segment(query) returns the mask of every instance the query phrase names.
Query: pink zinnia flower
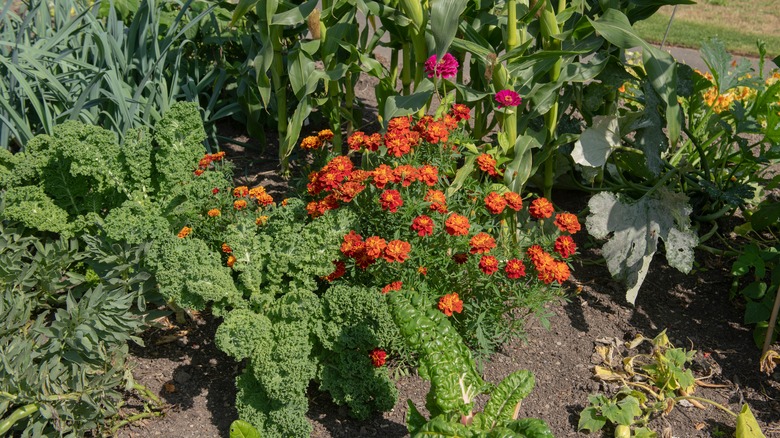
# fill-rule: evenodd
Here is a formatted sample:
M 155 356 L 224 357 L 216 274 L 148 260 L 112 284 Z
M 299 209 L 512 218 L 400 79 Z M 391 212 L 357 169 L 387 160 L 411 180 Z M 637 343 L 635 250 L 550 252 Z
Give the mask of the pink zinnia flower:
M 515 107 L 521 104 L 522 100 L 516 92 L 512 90 L 501 90 L 495 94 L 495 99 L 498 104 L 498 108 L 509 107 Z
M 448 53 L 443 56 L 441 60 L 437 62 L 437 56 L 433 55 L 425 62 L 424 67 L 428 77 L 429 78 L 437 77 L 447 79 L 454 77 L 456 75 L 459 65 L 456 59 L 450 54 Z

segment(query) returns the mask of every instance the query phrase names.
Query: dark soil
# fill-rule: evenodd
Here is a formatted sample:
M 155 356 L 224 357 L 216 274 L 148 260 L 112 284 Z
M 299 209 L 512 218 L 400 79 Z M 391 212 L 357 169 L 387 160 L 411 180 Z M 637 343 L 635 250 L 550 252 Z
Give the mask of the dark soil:
M 485 379 L 496 383 L 515 370 L 530 369 L 536 376 L 536 388 L 522 404 L 520 416 L 545 419 L 556 437 L 587 436 L 576 431 L 580 411 L 586 406 L 588 395 L 599 392 L 614 393 L 617 387 L 593 380 L 593 368 L 600 360 L 593 347 L 599 342 L 628 340 L 640 333 L 651 338 L 664 329 L 675 346 L 696 349 L 694 368 L 697 377 L 711 376 L 702 381 L 722 387 L 699 387 L 694 394 L 721 403 L 738 413 L 743 403 L 748 403 L 767 437 L 780 437 L 780 371 L 769 377 L 759 372 L 760 351 L 753 341 L 752 330 L 742 324 L 744 308 L 730 298 L 732 278 L 729 274 L 731 261 L 705 253 L 697 254 L 694 272 L 687 275 L 668 267 L 662 255 L 657 254 L 634 307 L 626 303 L 622 287 L 614 282 L 599 257 L 598 244 L 590 243 L 585 229 L 577 235 L 581 251 L 564 299 L 548 304 L 550 327 L 549 331 L 533 320 L 528 324 L 526 340 L 508 344 L 483 365 Z M 168 403 L 164 417 L 141 421 L 119 430 L 118 437 L 176 436 L 181 437 L 228 437 L 230 424 L 236 417 L 234 380 L 241 366 L 214 347 L 213 336 L 219 321 L 208 314 L 196 315 L 187 323 L 150 330 L 145 335 L 146 348 L 133 348 L 134 377 Z M 405 418 L 408 398 L 422 407 L 429 384 L 415 375 L 398 378 L 399 400 L 394 409 L 362 422 L 349 418 L 347 410 L 332 403 L 328 395 L 311 388 L 309 418 L 313 427 L 313 437 L 407 437 Z M 225 144 L 230 159 L 236 164 L 237 182 L 251 186 L 263 183 L 278 200 L 289 193 L 287 182 L 278 177 L 273 138 L 264 151 L 233 125 L 220 130 L 226 136 L 252 145 L 249 149 Z M 678 405 L 669 415 L 655 419 L 649 425 L 663 437 L 726 437 L 734 434 L 735 424 L 730 416 L 710 406 L 706 410 Z M 555 193 L 555 202 L 568 211 L 579 212 L 585 207 L 586 197 L 579 193 Z M 368 111 L 362 127 L 369 131 L 377 118 Z M 371 83 L 361 81 L 362 95 L 371 95 Z M 303 135 L 317 131 L 311 126 L 303 128 Z

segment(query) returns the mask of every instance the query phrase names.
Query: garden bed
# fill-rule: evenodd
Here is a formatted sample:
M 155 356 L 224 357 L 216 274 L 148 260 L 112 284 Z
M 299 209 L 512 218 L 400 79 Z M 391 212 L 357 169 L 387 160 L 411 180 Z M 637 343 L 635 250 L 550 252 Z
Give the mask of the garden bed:
M 719 387 L 697 387 L 696 395 L 709 398 L 738 412 L 742 403 L 749 403 L 767 437 L 780 435 L 780 375 L 767 377 L 759 372 L 759 349 L 753 344 L 752 331 L 741 323 L 745 311 L 730 300 L 730 260 L 698 252 L 694 271 L 689 276 L 667 266 L 662 257 L 655 259 L 635 306 L 625 304 L 623 287 L 614 281 L 600 261 L 598 249 L 589 249 L 587 232 L 580 232 L 578 242 L 583 254 L 574 264 L 573 280 L 568 282 L 566 298 L 548 306 L 550 326 L 547 330 L 534 320 L 527 327 L 527 339 L 507 345 L 483 365 L 485 378 L 495 383 L 517 369 L 529 369 L 536 375 L 536 387 L 522 405 L 519 416 L 545 419 L 556 437 L 587 435 L 576 430 L 580 412 L 588 403 L 588 395 L 598 392 L 615 393 L 618 385 L 607 385 L 591 378 L 598 359 L 593 346 L 612 339 L 629 340 L 639 333 L 651 338 L 665 328 L 673 345 L 697 350 L 694 369 L 697 378 L 712 375 L 701 382 Z M 206 313 L 196 314 L 183 325 L 171 324 L 145 333 L 146 348 L 133 348 L 134 378 L 160 396 L 169 406 L 162 418 L 142 421 L 120 431 L 119 437 L 167 436 L 172 430 L 182 437 L 228 436 L 230 424 L 237 416 L 235 408 L 235 378 L 243 367 L 217 349 L 212 340 L 219 321 Z M 308 417 L 314 428 L 313 437 L 408 437 L 405 421 L 408 398 L 422 407 L 429 384 L 414 374 L 397 379 L 400 394 L 395 409 L 360 422 L 348 417 L 348 409 L 334 405 L 328 395 L 311 386 Z M 735 422 L 719 409 L 678 406 L 669 416 L 655 420 L 650 426 L 658 432 L 669 429 L 674 437 L 732 436 Z M 239 184 L 264 184 L 281 197 L 286 191 L 286 184 L 276 175 L 274 158 L 267 152 L 262 160 L 252 160 L 253 152 L 233 147 L 228 156 L 236 165 Z M 578 212 L 586 207 L 583 193 L 556 192 L 555 201 L 568 211 Z M 241 141 L 249 140 L 228 126 L 223 129 Z

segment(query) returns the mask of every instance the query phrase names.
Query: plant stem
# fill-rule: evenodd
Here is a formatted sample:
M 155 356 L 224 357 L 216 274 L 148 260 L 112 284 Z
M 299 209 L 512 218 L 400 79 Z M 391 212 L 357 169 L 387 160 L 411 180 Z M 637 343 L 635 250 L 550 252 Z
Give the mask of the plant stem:
M 676 402 L 680 400 L 692 400 L 696 401 L 710 404 L 720 409 L 734 417 L 738 417 L 738 415 L 723 405 L 706 398 L 699 397 L 687 395 L 688 396 L 677 396 L 672 399 Z
M 139 413 L 131 416 L 125 419 L 114 425 L 111 429 L 112 435 L 115 435 L 118 430 L 123 427 L 133 422 L 147 418 L 163 416 L 163 412 L 159 411 L 147 411 L 145 412 Z
M 33 414 L 39 410 L 39 405 L 32 403 L 16 409 L 13 413 L 6 418 L 0 421 L 0 436 L 1 436 L 8 432 L 15 423 Z
M 270 33 L 274 54 L 271 67 L 272 75 L 272 80 L 277 106 L 277 128 L 280 147 L 279 154 L 282 174 L 286 174 L 289 170 L 289 157 L 287 151 L 282 150 L 281 146 L 287 134 L 287 107 L 286 84 L 281 80 L 284 74 L 284 70 L 282 50 L 282 32 L 280 26 L 272 26 Z
M 330 109 L 329 114 L 329 120 L 333 135 L 332 143 L 334 152 L 341 155 L 342 149 L 341 119 L 340 108 L 341 101 L 339 82 L 334 80 L 332 80 L 328 82 L 328 105 Z M 349 104 L 348 100 L 346 103 Z
M 404 42 L 402 50 L 403 63 L 402 74 L 402 79 L 403 95 L 411 95 L 411 71 L 412 67 L 411 62 L 411 44 L 408 42 Z
M 771 314 L 770 318 L 767 332 L 765 337 L 763 346 L 762 351 L 762 357 L 766 354 L 769 349 L 775 326 L 777 322 L 778 314 L 780 310 L 780 285 L 777 290 L 773 308 Z
M 518 45 L 517 18 L 516 13 L 517 9 L 516 0 L 507 0 L 507 26 L 506 47 L 506 51 L 509 52 L 513 49 Z

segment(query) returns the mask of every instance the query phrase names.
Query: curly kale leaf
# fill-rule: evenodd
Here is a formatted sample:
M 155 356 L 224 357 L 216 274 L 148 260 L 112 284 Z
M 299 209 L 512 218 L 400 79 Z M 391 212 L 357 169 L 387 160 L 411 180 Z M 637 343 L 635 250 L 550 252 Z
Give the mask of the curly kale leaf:
M 215 314 L 220 315 L 228 309 L 244 307 L 244 300 L 234 283 L 229 268 L 223 266 L 219 255 L 209 249 L 206 243 L 196 238 L 186 238 L 168 237 L 155 243 L 149 252 L 148 263 L 154 267 L 161 294 L 184 308 L 203 310 L 207 303 L 213 303 Z
M 206 135 L 200 113 L 197 104 L 180 102 L 172 105 L 155 126 L 154 138 L 158 148 L 155 151 L 154 158 L 155 168 L 159 178 L 158 180 L 160 192 L 165 193 L 169 192 L 179 185 L 191 178 L 199 160 L 203 156 L 205 149 L 203 145 Z
M 35 157 L 23 152 L 14 154 L 8 150 L 4 149 L 0 149 L 0 190 L 4 190 L 15 186 L 32 185 L 37 181 L 40 166 Z
M 319 373 L 320 389 L 330 392 L 336 404 L 346 404 L 350 407 L 352 416 L 363 420 L 374 411 L 385 411 L 394 407 L 397 397 L 397 391 L 393 382 L 389 379 L 386 369 L 373 367 L 369 358 L 370 350 L 379 347 L 397 351 L 402 342 L 398 329 L 395 325 L 386 302 L 375 289 L 337 285 L 329 288 L 322 298 L 323 320 L 318 336 L 323 347 L 328 350 L 321 363 Z
M 47 196 L 40 186 L 23 186 L 8 189 L 3 198 L 5 206 L 2 216 L 8 219 L 19 222 L 30 228 L 46 232 L 53 232 L 68 235 L 72 229 L 69 223 L 67 212 L 55 204 L 53 200 Z
M 103 226 L 107 236 L 111 239 L 117 241 L 125 241 L 131 244 L 138 244 L 148 241 L 153 241 L 164 238 L 169 232 L 170 224 L 162 214 L 159 206 L 147 199 L 128 200 L 119 207 L 112 209 L 105 218 Z
M 242 360 L 253 355 L 255 350 L 270 351 L 273 347 L 273 337 L 271 321 L 266 316 L 254 312 L 248 309 L 236 309 L 227 314 L 223 322 L 218 328 L 215 335 L 215 341 L 218 348 L 237 360 Z
M 69 121 L 55 127 L 52 136 L 40 135 L 32 139 L 26 146 L 27 155 L 35 157 L 44 190 L 60 207 L 68 211 L 69 215 L 74 216 L 91 212 L 100 212 L 119 204 L 126 199 L 125 173 L 119 157 L 120 151 L 116 134 L 96 126 L 88 125 L 74 121 Z
M 236 380 L 237 389 L 236 408 L 238 412 L 239 418 L 252 424 L 260 432 L 261 436 L 271 438 L 303 437 L 311 435 L 312 428 L 306 417 L 306 412 L 308 408 L 308 402 L 305 395 L 293 402 L 283 403 L 269 399 L 262 387 L 255 377 L 256 373 L 248 366 Z
M 153 166 L 152 165 L 152 156 L 153 150 L 152 135 L 147 128 L 134 128 L 127 131 L 121 150 L 121 161 L 124 167 L 127 177 L 126 183 L 129 191 L 151 192 Z

